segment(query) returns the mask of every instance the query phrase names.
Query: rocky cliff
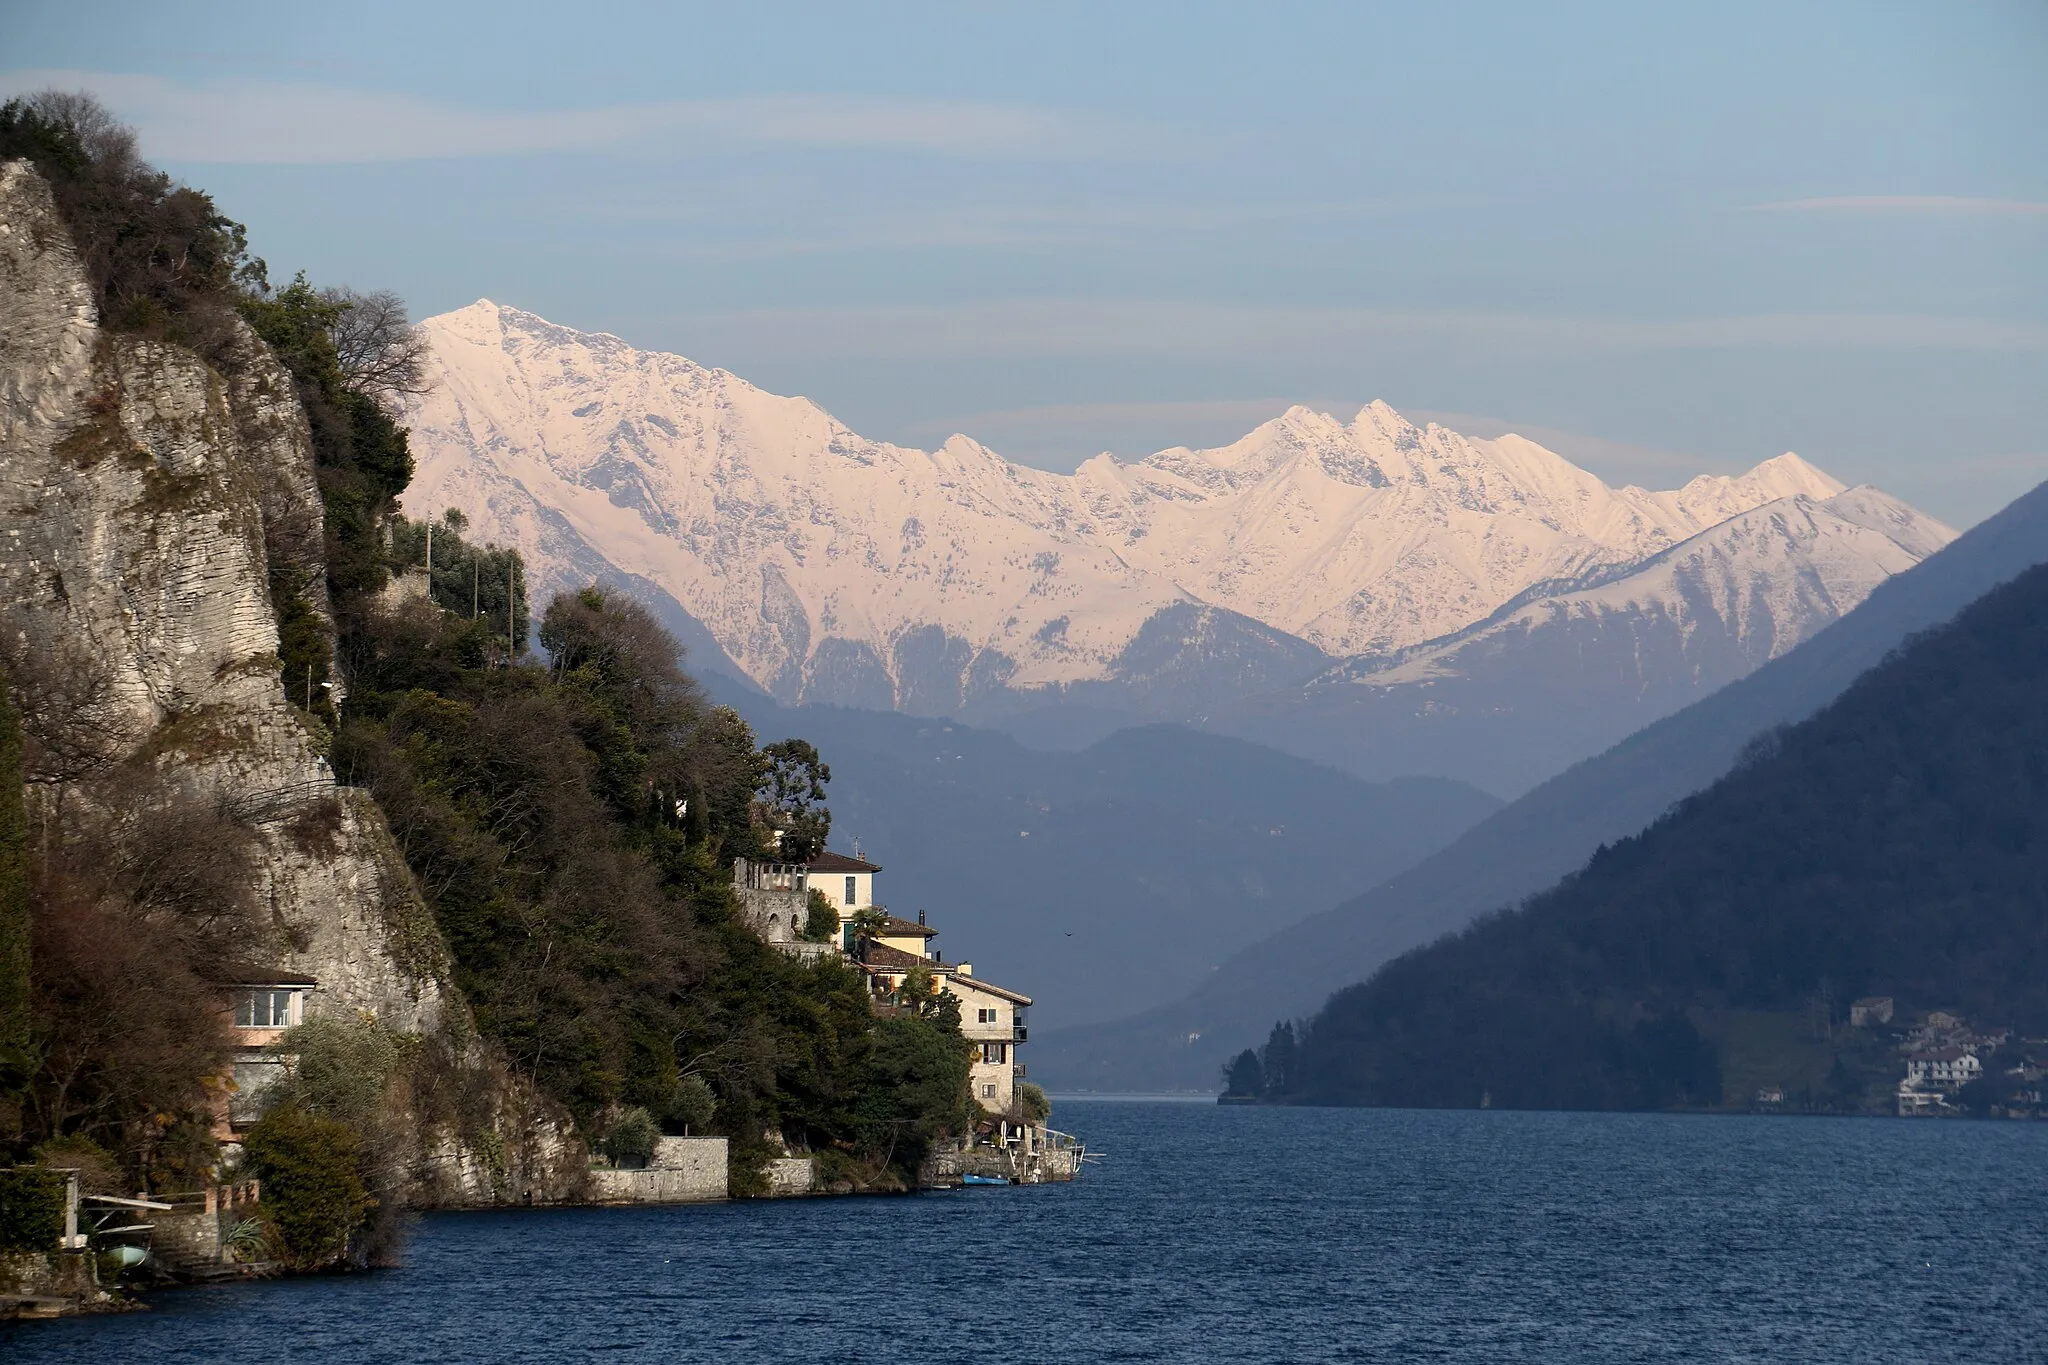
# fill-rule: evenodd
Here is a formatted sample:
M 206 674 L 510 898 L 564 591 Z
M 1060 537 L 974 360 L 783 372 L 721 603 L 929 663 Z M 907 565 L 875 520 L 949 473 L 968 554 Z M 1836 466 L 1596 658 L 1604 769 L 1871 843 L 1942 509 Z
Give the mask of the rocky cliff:
M 492 1062 L 444 975 L 445 947 L 369 794 L 337 784 L 323 754 L 320 728 L 288 700 L 269 585 L 272 566 L 288 564 L 310 578 L 313 611 L 324 616 L 321 508 L 307 426 L 290 378 L 253 334 L 240 328 L 213 364 L 184 347 L 100 327 L 87 282 L 45 185 L 25 162 L 0 165 L 0 613 L 13 655 L 104 678 L 101 732 L 117 737 L 121 758 L 216 804 L 253 833 L 261 895 L 274 923 L 265 965 L 318 979 L 307 1013 L 352 1018 L 368 1013 L 392 1030 L 442 1039 L 462 1062 L 481 1104 L 470 1134 L 421 1131 L 418 1201 L 437 1204 L 559 1198 L 572 1191 L 584 1165 L 566 1126 Z

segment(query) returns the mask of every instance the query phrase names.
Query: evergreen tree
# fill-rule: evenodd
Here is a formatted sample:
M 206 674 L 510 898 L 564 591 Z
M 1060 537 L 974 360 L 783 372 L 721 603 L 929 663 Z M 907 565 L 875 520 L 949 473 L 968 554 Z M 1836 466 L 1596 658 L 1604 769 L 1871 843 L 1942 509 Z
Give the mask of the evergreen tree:
M 1265 1091 L 1265 1075 L 1257 1053 L 1251 1049 L 1244 1049 L 1225 1069 L 1226 1095 L 1233 1097 L 1251 1097 L 1262 1096 Z
M 1293 1092 L 1297 1071 L 1297 1043 L 1292 1023 L 1276 1022 L 1261 1052 L 1261 1066 L 1265 1083 L 1265 1093 L 1276 1098 L 1287 1096 Z

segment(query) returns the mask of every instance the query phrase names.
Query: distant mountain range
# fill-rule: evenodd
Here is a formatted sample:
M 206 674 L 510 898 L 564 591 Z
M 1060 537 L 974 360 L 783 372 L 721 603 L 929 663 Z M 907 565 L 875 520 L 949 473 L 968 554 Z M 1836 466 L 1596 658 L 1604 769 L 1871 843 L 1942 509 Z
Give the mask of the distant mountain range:
M 2031 1038 L 2048 1032 L 2048 567 L 2032 568 L 1877 664 L 1818 714 L 1772 734 L 1732 771 L 1638 835 L 1601 849 L 1580 872 L 1520 908 L 1389 963 L 1368 981 L 1336 994 L 1313 1020 L 1278 1089 L 1294 1101 L 1422 1107 L 1612 1108 L 1747 1107 L 1760 1089 L 1805 1108 L 1891 1111 L 1899 1058 L 1859 1046 L 1846 1006 L 1856 996 L 1891 996 L 1908 1018 L 1936 1008 Z
M 1474 440 L 1371 403 L 1349 422 L 1297 407 L 1220 450 L 1171 449 L 1127 465 L 1099 455 L 1068 476 L 1017 466 L 961 435 L 930 453 L 863 439 L 807 400 L 771 395 L 732 375 L 483 301 L 423 324 L 433 348 L 433 386 L 411 419 L 419 470 L 405 501 L 415 514 L 460 506 L 482 536 L 519 547 L 537 592 L 609 577 L 651 602 L 693 650 L 695 668 L 743 679 L 777 699 L 951 717 L 1008 729 L 1035 742 L 1079 747 L 1127 725 L 1164 720 L 1240 735 L 1378 779 L 1422 772 L 1514 793 L 1792 647 L 1953 537 L 1949 529 L 1872 489 L 1850 489 L 1790 454 L 1735 477 L 1703 476 L 1672 492 L 1612 487 L 1522 437 Z
M 1118 1090 L 1209 1088 L 1229 1055 L 1261 1039 L 1274 1020 L 1308 1015 L 1333 991 L 1366 978 L 1383 963 L 1493 910 L 1515 904 L 1579 868 L 1601 846 L 1640 832 L 1675 803 L 1720 778 L 1757 735 L 1810 716 L 1915 634 L 1939 625 L 1991 589 L 2048 560 L 2048 486 L 2043 484 L 1915 568 L 1880 585 L 1861 607 L 1792 651 L 1594 758 L 1572 767 L 1486 819 L 1444 849 L 1333 909 L 1306 918 L 1230 959 L 1186 999 L 1109 1024 L 1055 1032 L 1040 1040 L 1039 1068 L 1058 1087 Z

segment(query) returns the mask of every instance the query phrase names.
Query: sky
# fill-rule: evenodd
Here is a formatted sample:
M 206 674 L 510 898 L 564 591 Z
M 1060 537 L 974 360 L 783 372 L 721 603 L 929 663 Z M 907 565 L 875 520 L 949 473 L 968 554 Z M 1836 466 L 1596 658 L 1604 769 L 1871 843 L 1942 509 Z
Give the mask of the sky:
M 728 369 L 770 390 L 809 395 L 864 435 L 930 447 L 958 429 L 1023 463 L 1068 470 L 1091 454 L 1226 443 L 1295 401 L 1347 415 L 1371 398 L 1479 436 L 1520 430 L 1611 480 L 1666 487 L 1794 450 L 1850 483 L 1873 482 L 1961 528 L 2048 475 L 2048 0 L 1629 3 L 905 4 L 209 4 L 9 0 L 0 27 L 0 94 L 52 85 L 92 90 L 140 130 L 145 153 L 244 223 L 275 276 L 398 290 L 420 317 L 486 298 Z

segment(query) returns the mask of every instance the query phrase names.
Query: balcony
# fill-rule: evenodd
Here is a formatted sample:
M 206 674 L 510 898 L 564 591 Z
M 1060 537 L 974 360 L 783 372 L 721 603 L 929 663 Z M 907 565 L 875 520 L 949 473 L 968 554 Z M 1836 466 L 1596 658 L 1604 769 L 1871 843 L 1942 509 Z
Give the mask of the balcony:
M 1022 1024 L 1014 1026 L 1012 1041 L 1020 1044 L 1026 1042 L 1028 1037 L 1028 1027 Z
M 1013 1078 L 1020 1081 L 1026 1078 L 1027 1073 L 1027 1069 L 1025 1065 L 1021 1063 L 1016 1063 L 1013 1068 Z

